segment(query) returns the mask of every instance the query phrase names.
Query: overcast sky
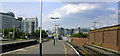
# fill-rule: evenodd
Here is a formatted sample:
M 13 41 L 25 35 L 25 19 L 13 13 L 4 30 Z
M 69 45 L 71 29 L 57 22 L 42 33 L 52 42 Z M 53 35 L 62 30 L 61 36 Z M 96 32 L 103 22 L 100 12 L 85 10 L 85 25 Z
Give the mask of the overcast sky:
M 93 26 L 93 22 L 95 21 L 98 22 L 97 25 L 97 27 L 101 27 L 105 26 L 118 24 L 118 3 L 116 2 L 81 2 L 83 3 L 79 2 L 43 2 L 43 29 L 49 29 L 51 30 L 55 24 L 62 26 L 65 28 L 75 28 L 79 27 L 86 28 L 91 28 Z M 11 11 L 11 12 L 15 13 L 16 17 L 24 17 L 22 18 L 31 17 L 38 17 L 36 18 L 40 19 L 40 3 L 38 2 L 2 2 L 2 12 L 7 12 Z M 52 17 L 60 17 L 60 19 L 55 21 L 50 19 Z

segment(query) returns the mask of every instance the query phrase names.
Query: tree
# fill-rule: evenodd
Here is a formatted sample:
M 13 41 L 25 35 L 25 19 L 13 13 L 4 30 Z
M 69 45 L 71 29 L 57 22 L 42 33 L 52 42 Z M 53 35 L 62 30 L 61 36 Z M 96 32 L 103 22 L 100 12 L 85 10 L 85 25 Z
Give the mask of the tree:
M 30 33 L 30 38 L 32 38 L 39 39 L 40 35 L 40 30 L 36 30 L 36 31 L 31 34 Z M 42 38 L 44 38 L 48 37 L 48 35 L 43 29 L 42 31 Z
M 84 34 L 83 38 L 84 36 L 84 38 L 88 38 L 89 35 L 88 34 Z
M 24 39 L 25 37 L 25 32 L 21 32 L 20 37 L 20 39 Z
M 44 38 L 48 37 L 48 35 L 43 29 L 42 31 L 42 37 Z
M 13 28 L 4 28 L 3 27 L 4 31 L 5 38 L 12 39 L 13 37 L 13 33 L 11 36 L 10 32 L 13 32 Z M 21 37 L 23 39 L 25 35 L 25 33 L 24 32 L 20 32 L 16 29 L 14 29 L 15 31 L 14 30 L 15 38 L 15 39 L 18 38 L 20 39 Z
M 4 28 L 3 27 L 4 31 L 5 38 L 11 39 L 13 37 L 10 35 L 10 31 L 11 33 L 13 28 Z
M 19 32 L 19 31 L 15 29 L 15 38 L 20 38 L 22 32 Z
M 78 33 L 74 34 L 73 34 L 69 37 L 75 37 L 86 38 L 88 37 L 88 34 Z

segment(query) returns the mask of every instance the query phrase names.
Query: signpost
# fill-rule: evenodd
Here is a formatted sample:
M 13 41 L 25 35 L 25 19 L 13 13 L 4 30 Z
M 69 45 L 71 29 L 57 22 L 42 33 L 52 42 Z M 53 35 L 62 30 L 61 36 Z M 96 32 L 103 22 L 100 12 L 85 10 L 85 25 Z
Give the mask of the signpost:
M 53 20 L 59 19 L 59 17 L 53 18 L 55 17 L 51 17 L 51 19 L 55 19 Z M 54 46 L 55 44 L 55 35 L 54 37 Z M 56 34 L 56 27 L 55 28 L 55 33 L 53 34 Z M 54 25 L 56 26 L 56 24 Z
M 57 34 L 59 34 L 58 32 Z
M 57 42 L 58 40 L 58 36 L 59 34 L 57 30 L 57 32 Z

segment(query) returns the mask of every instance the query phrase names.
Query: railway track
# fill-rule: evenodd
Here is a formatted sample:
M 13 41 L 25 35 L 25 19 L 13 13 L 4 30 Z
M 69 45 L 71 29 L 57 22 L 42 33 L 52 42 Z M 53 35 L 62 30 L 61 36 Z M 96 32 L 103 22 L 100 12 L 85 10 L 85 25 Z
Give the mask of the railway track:
M 84 47 L 81 47 L 73 43 L 68 42 L 83 56 L 120 56 L 119 54 L 114 53 L 101 49 L 88 45 L 86 44 L 82 46 Z

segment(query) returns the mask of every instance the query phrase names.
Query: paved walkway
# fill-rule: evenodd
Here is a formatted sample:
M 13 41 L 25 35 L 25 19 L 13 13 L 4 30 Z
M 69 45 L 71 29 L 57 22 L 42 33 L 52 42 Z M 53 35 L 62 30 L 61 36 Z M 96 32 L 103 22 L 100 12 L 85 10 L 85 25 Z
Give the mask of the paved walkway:
M 60 41 L 56 42 L 56 45 L 53 45 L 53 40 L 43 43 L 42 50 L 42 52 L 43 56 L 77 56 L 76 52 L 65 42 L 62 40 L 58 40 Z M 7 54 L 10 56 L 10 54 L 13 56 L 18 56 L 16 55 L 21 56 L 31 56 L 29 55 L 34 56 L 39 56 L 39 45 L 35 45 L 29 48 L 25 48 L 14 52 Z

